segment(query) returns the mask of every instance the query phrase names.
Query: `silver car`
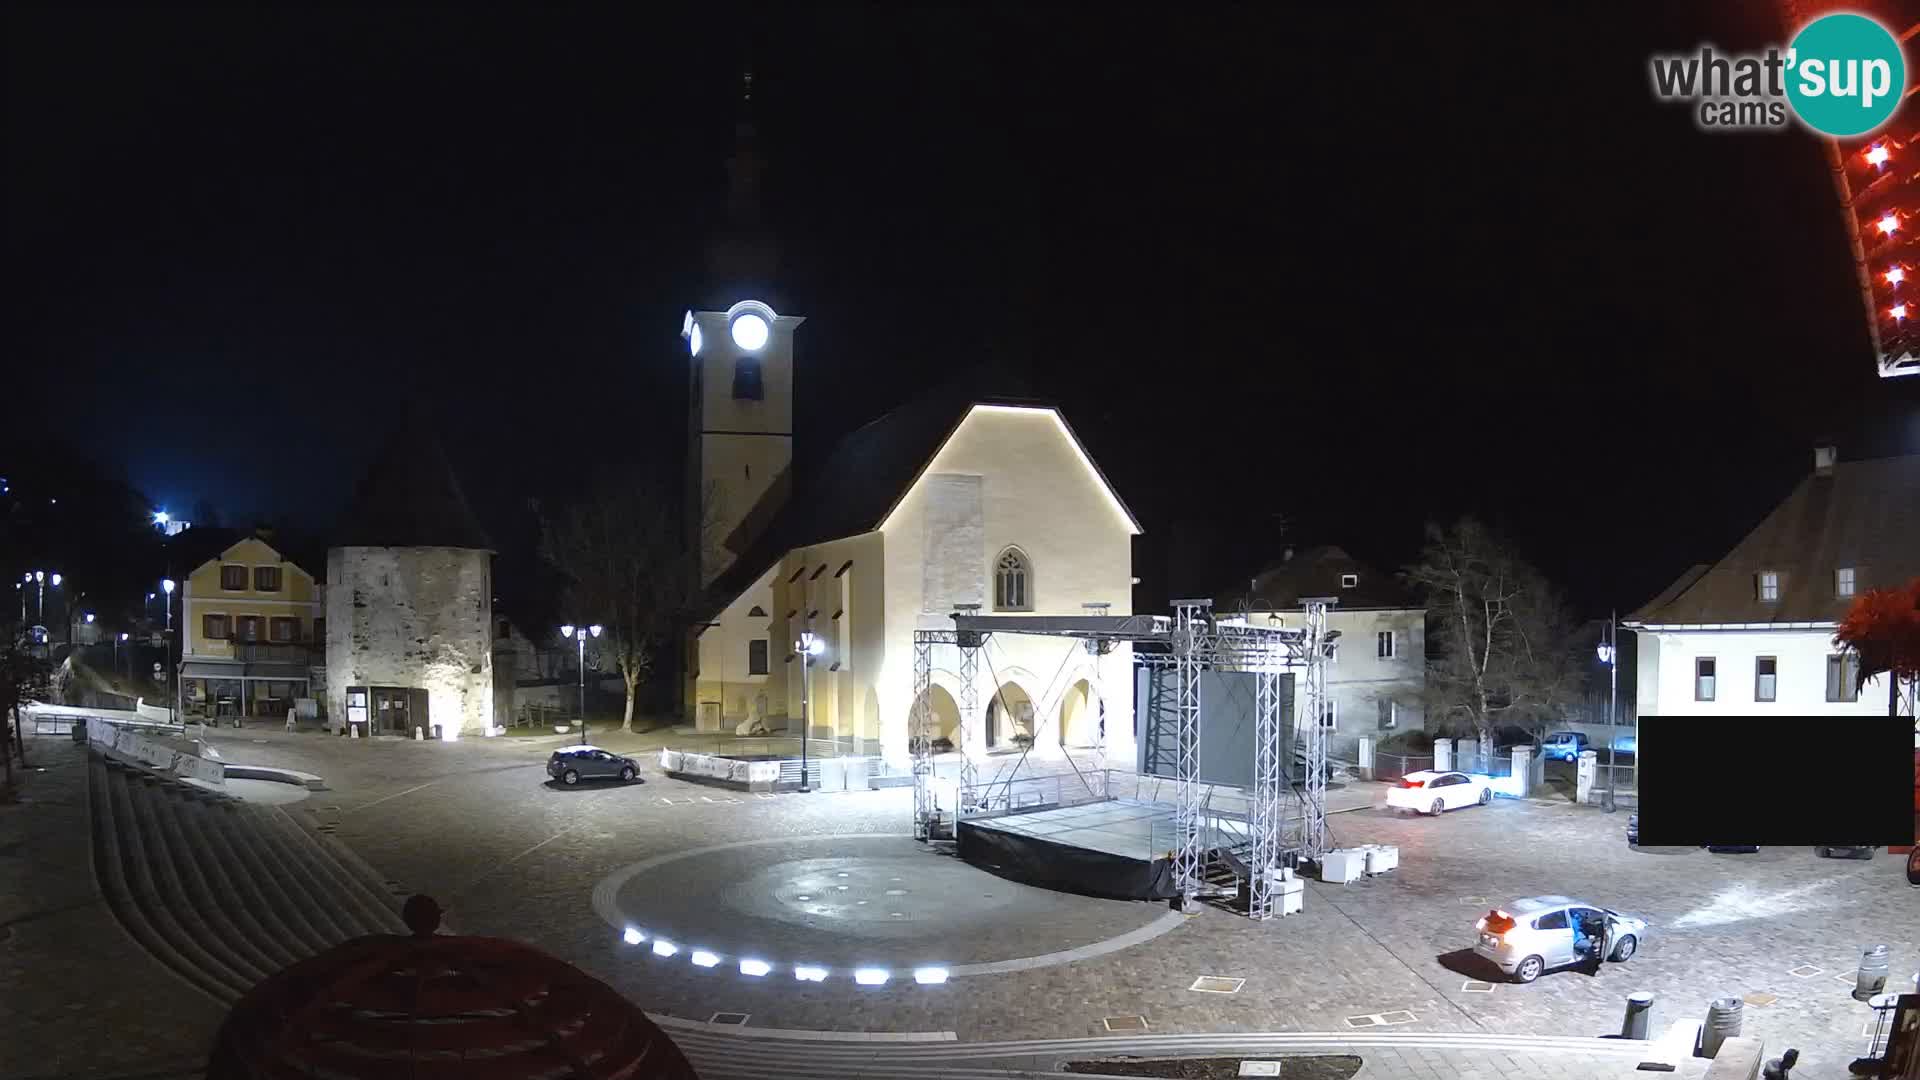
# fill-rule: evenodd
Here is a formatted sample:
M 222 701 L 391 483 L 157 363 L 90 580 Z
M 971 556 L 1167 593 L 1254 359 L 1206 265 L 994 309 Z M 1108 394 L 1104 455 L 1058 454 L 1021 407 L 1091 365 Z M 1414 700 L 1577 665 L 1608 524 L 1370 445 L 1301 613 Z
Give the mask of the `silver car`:
M 1492 909 L 1476 925 L 1477 936 L 1474 951 L 1520 983 L 1531 983 L 1545 971 L 1598 957 L 1615 963 L 1630 960 L 1643 942 L 1649 925 L 1642 919 L 1564 896 L 1552 895 L 1519 899 L 1501 908 Z

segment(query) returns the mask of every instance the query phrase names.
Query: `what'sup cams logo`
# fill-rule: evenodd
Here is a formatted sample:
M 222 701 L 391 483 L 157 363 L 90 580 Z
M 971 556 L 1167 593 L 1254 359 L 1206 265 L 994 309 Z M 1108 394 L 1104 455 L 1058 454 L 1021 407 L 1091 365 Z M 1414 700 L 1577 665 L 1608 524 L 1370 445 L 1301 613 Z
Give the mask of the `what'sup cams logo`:
M 1906 90 L 1906 68 L 1899 42 L 1885 27 L 1863 15 L 1843 13 L 1822 16 L 1803 27 L 1785 50 L 1771 46 L 1762 53 L 1723 55 L 1707 45 L 1692 54 L 1654 56 L 1650 65 L 1654 92 L 1657 98 L 1691 103 L 1697 124 L 1703 131 L 1785 129 L 1791 116 L 1818 133 L 1838 138 L 1867 134 L 1888 121 Z

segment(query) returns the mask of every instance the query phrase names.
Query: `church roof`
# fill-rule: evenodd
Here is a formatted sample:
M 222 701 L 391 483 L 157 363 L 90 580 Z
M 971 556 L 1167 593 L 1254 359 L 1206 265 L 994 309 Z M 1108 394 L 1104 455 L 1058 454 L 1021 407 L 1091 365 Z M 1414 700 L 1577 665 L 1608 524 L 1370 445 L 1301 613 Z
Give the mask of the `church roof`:
M 1836 595 L 1836 570 L 1854 568 L 1856 594 L 1875 588 L 1896 587 L 1920 574 L 1920 455 L 1836 463 L 1829 472 L 1817 471 L 1804 477 L 1792 492 L 1726 556 L 1702 569 L 1697 567 L 1631 616 L 1628 622 L 1650 625 L 1692 625 L 1836 622 L 1844 618 L 1851 600 Z M 1765 570 L 1779 574 L 1778 600 L 1761 600 L 1757 577 Z
M 818 467 L 789 482 L 791 493 L 763 530 L 749 537 L 742 528 L 731 539 L 741 554 L 712 584 L 709 595 L 717 605 L 730 602 L 791 550 L 877 530 L 975 406 L 993 404 L 1053 408 L 1051 404 L 1033 397 L 1027 379 L 1015 372 L 989 367 L 965 372 L 858 429 L 842 439 Z M 1135 516 L 1120 503 L 1130 521 Z
M 425 423 L 401 423 L 362 479 L 346 515 L 338 524 L 333 547 L 445 547 L 492 551 L 494 547 L 474 515 L 440 443 Z

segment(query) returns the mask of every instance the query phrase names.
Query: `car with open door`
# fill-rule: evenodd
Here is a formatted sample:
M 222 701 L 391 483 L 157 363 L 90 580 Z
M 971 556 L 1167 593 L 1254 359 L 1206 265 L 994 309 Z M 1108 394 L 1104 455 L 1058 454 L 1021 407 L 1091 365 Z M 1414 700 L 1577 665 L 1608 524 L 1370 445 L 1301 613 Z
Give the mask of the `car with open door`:
M 1649 924 L 1643 919 L 1559 894 L 1521 899 L 1491 910 L 1476 923 L 1475 952 L 1519 983 L 1531 983 L 1547 971 L 1586 961 L 1624 962 L 1634 957 L 1645 938 Z
M 1407 774 L 1387 792 L 1387 806 L 1396 810 L 1411 811 L 1438 815 L 1446 811 L 1466 806 L 1489 804 L 1494 798 L 1489 781 L 1456 771 L 1421 770 Z

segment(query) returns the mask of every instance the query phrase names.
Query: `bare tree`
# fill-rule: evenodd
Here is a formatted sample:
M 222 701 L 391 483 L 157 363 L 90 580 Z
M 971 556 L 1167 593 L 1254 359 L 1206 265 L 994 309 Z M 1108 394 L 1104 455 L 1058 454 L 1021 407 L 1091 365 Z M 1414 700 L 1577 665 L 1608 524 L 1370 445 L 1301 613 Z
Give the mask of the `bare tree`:
M 1514 723 L 1531 728 L 1558 720 L 1566 704 L 1580 692 L 1583 669 L 1575 655 L 1573 627 L 1557 592 L 1540 572 L 1523 560 L 1508 543 L 1469 517 L 1445 528 L 1429 524 L 1426 544 L 1419 561 L 1402 572 L 1406 581 L 1426 595 L 1430 642 L 1436 646 L 1427 664 L 1427 712 L 1449 726 L 1473 732 L 1486 746 L 1497 724 Z
M 681 524 L 680 512 L 665 491 L 610 470 L 597 479 L 583 499 L 543 521 L 543 555 L 568 579 L 567 596 L 573 617 L 597 622 L 604 630 L 595 645 L 597 654 L 611 659 L 625 686 L 623 729 L 631 733 L 639 690 L 649 679 L 659 650 L 679 639 L 695 616 L 700 590 L 698 553 Z M 706 522 L 691 534 L 710 547 L 716 529 Z
M 0 790 L 12 789 L 14 757 L 16 753 L 23 768 L 26 763 L 21 705 L 44 697 L 48 687 L 49 664 L 32 640 L 24 626 L 10 624 L 0 628 L 0 761 L 4 761 L 5 777 Z

